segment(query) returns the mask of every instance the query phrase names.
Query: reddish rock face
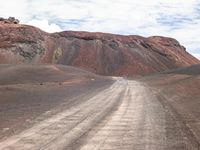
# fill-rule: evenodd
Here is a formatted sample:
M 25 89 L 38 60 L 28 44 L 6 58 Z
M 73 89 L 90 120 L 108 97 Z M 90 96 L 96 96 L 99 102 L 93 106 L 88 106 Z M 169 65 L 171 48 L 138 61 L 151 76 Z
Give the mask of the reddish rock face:
M 8 19 L 2 18 L 0 16 L 0 24 L 19 24 L 19 20 L 17 19 L 14 18 L 16 17 L 9 17 Z
M 175 39 L 157 36 L 146 38 L 138 36 L 125 36 L 101 33 L 77 32 L 73 32 L 69 31 L 51 34 L 44 32 L 37 28 L 31 26 L 16 24 L 0 24 L 0 63 L 10 63 L 8 64 L 17 63 L 55 63 L 79 67 L 90 71 L 96 73 L 104 75 L 125 76 L 144 74 L 163 71 L 180 67 L 188 66 L 200 63 L 200 61 L 195 58 L 186 52 L 185 48 L 178 43 Z

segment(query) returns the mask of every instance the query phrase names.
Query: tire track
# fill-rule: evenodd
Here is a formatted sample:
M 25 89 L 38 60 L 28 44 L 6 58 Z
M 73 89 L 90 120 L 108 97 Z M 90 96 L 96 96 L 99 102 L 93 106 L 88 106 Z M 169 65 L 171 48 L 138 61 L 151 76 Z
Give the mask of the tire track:
M 0 150 L 10 150 L 8 149 L 17 150 L 33 150 L 37 149 L 44 150 L 58 150 L 62 149 L 73 150 L 77 149 L 84 150 L 144 150 L 166 150 L 170 149 L 183 150 L 187 150 L 189 145 L 192 150 L 198 149 L 198 147 L 192 143 L 182 127 L 179 118 L 175 118 L 176 114 L 159 99 L 159 94 L 157 95 L 148 89 L 146 85 L 136 81 L 125 80 L 121 78 L 116 78 L 117 81 L 111 86 L 93 97 L 81 103 L 59 113 L 43 121 L 29 129 L 17 135 L 8 138 L 0 143 Z
M 57 114 L 50 118 L 45 120 L 31 128 L 23 132 L 18 135 L 13 136 L 9 138 L 4 141 L 0 142 L 0 149 L 41 149 L 43 146 L 45 150 L 49 147 L 54 147 L 53 145 L 55 139 L 65 136 L 65 134 L 73 136 L 69 139 L 73 139 L 72 137 L 77 134 L 73 132 L 79 131 L 78 127 L 83 124 L 85 124 L 85 126 L 95 119 L 95 117 L 98 117 L 107 111 L 104 111 L 111 107 L 118 101 L 115 101 L 119 95 L 124 89 L 124 87 L 123 86 L 119 87 L 119 82 L 116 82 L 109 88 L 101 92 L 95 96 L 84 103 L 80 106 L 79 105 Z M 63 142 L 66 144 L 67 142 L 68 141 Z M 101 109 L 104 108 L 105 106 L 105 109 Z
M 109 116 L 102 121 L 102 123 L 97 126 L 92 130 L 89 132 L 85 145 L 84 143 L 80 149 L 83 150 L 88 150 L 109 149 L 124 149 L 135 149 L 138 141 L 137 132 L 143 117 L 142 114 L 144 107 L 143 102 L 137 92 L 137 90 L 133 89 L 131 85 L 134 84 L 138 84 L 135 82 L 130 81 L 132 82 L 127 82 L 127 90 L 123 98 L 123 102 L 122 103 L 118 108 L 109 118 Z M 65 149 L 69 149 L 68 147 Z

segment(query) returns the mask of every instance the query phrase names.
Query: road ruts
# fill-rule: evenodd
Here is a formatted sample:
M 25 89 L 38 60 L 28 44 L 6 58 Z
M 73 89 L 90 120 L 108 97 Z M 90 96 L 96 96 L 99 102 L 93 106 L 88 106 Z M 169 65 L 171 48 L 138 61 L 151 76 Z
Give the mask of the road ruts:
M 83 103 L 79 104 L 48 118 L 29 129 L 24 131 L 17 135 L 10 137 L 3 141 L 0 141 L 0 150 L 70 150 L 76 149 L 85 150 L 170 150 L 198 150 L 198 146 L 193 144 L 184 132 L 181 127 L 181 123 L 178 117 L 176 120 L 170 119 L 174 113 L 167 107 L 163 107 L 163 103 L 160 102 L 156 95 L 151 92 L 146 86 L 146 85 L 136 81 L 132 81 L 121 78 L 116 78 L 117 81 L 107 89 L 103 90 L 95 96 L 84 101 Z
M 174 118 L 176 116 L 172 110 L 166 106 L 163 107 L 163 104 L 158 100 L 157 95 L 153 94 L 147 87 L 146 85 L 139 82 L 133 81 L 124 80 L 128 89 L 122 98 L 122 102 L 116 110 L 112 112 L 112 114 L 106 117 L 96 126 L 92 128 L 89 132 L 67 147 L 64 147 L 68 150 L 78 149 L 83 150 L 199 150 L 198 144 L 191 143 L 191 137 L 187 135 L 182 127 L 181 123 L 180 118 Z
M 107 117 L 97 126 L 90 131 L 87 136 L 80 140 L 82 144 L 78 149 L 85 150 L 100 150 L 98 149 L 106 150 L 110 149 L 115 150 L 126 150 L 139 149 L 144 150 L 142 149 L 154 150 L 158 149 L 160 150 L 165 148 L 165 127 L 164 123 L 165 123 L 164 113 L 158 112 L 161 114 L 155 114 L 160 110 L 161 106 L 156 102 L 152 103 L 145 100 L 149 96 L 144 87 L 139 82 L 131 81 L 126 81 L 128 89 L 123 98 L 123 101 L 119 107 L 114 111 L 112 115 Z M 66 149 L 75 149 L 76 145 L 69 147 Z
M 90 129 L 92 125 L 99 121 L 103 117 L 108 113 L 113 106 L 120 102 L 120 98 L 121 94 L 123 95 L 125 89 L 124 88 L 123 82 L 117 81 L 113 85 L 81 104 L 82 105 L 75 106 L 65 111 L 59 113 L 43 121 L 29 129 L 24 131 L 18 135 L 12 136 L 5 140 L 0 142 L 0 149 L 29 149 L 57 149 L 58 146 L 63 147 L 77 138 L 82 134 Z M 64 139 L 61 137 L 67 137 L 68 138 L 63 141 L 58 138 Z M 59 141 L 60 145 L 57 144 Z

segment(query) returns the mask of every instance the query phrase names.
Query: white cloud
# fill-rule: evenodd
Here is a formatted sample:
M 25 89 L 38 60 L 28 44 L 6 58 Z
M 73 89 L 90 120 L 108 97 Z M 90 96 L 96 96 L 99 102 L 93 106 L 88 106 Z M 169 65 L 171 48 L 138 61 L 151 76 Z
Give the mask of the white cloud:
M 200 54 L 192 54 L 193 56 L 200 60 Z
M 53 32 L 63 30 L 82 30 L 91 31 L 108 32 L 122 34 L 137 34 L 145 36 L 158 35 L 168 36 L 175 38 L 179 41 L 192 53 L 200 54 L 200 43 L 200 4 L 200 0 L 126 0 L 20 0 L 16 1 L 8 0 L 4 1 L 0 0 L 1 3 L 0 8 L 0 13 L 3 17 L 14 16 L 20 19 L 22 23 L 26 23 L 34 25 L 48 32 Z
M 53 33 L 54 32 L 62 31 L 60 27 L 57 25 L 53 23 L 51 24 L 49 24 L 48 20 L 42 19 L 44 20 L 32 20 L 28 22 L 27 23 L 27 24 L 35 26 L 47 32 Z
M 21 20 L 21 19 L 25 19 L 25 18 L 30 15 L 27 12 L 27 0 L 19 0 L 15 1 L 11 0 L 0 0 L 0 16 L 2 17 L 6 17 L 13 16 Z

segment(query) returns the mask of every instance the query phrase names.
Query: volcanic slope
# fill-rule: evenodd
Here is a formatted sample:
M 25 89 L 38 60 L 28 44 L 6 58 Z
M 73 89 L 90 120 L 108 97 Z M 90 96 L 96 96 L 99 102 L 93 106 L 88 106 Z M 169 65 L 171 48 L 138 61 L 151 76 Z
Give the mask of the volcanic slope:
M 190 55 L 183 46 L 181 46 L 179 42 L 174 39 L 165 37 L 155 36 L 146 38 L 144 37 L 131 35 L 129 36 L 116 35 L 104 33 L 75 32 L 69 31 L 51 34 L 44 32 L 39 29 L 32 26 L 17 24 L 0 24 L 0 63 L 4 64 L 23 63 L 33 63 L 37 64 L 46 63 L 69 65 L 81 68 L 99 74 L 103 75 L 126 76 L 145 74 L 155 72 L 159 72 L 177 68 L 184 67 L 200 63 L 197 59 Z
M 19 87 L 18 91 L 11 89 L 7 95 L 3 95 L 4 99 L 8 99 L 0 106 L 1 112 L 0 111 L 1 125 L 1 130 L 0 149 L 4 150 L 9 149 L 38 149 L 79 150 L 77 149 L 88 150 L 100 149 L 105 150 L 130 150 L 134 149 L 139 150 L 199 150 L 200 145 L 199 116 L 199 85 L 200 69 L 198 65 L 192 67 L 146 77 L 130 79 L 130 80 L 120 77 L 113 77 L 114 83 L 110 78 L 95 76 L 90 74 L 88 78 L 89 80 L 84 87 L 76 86 L 76 90 L 83 89 L 73 96 L 73 91 L 68 87 L 63 85 L 47 83 L 41 86 L 38 82 L 36 86 L 31 85 L 32 88 L 27 88 L 31 84 L 24 83 L 28 86 L 23 90 L 29 91 L 28 96 L 35 97 L 32 95 L 37 95 L 37 99 L 31 101 L 30 97 L 22 95 L 22 86 Z M 51 108 L 38 115 L 36 118 L 31 118 L 39 111 L 44 110 L 49 102 L 55 102 L 55 98 L 61 98 L 53 109 Z M 21 98 L 10 99 L 15 93 L 21 94 Z M 73 97 L 70 98 L 59 96 L 59 92 Z M 41 87 L 49 90 L 54 89 L 48 92 L 48 97 Z M 40 97 L 39 103 L 43 106 L 33 105 Z M 22 124 L 17 128 L 12 127 L 16 124 Z M 29 123 L 26 127 L 22 126 L 24 122 Z M 12 125 L 8 125 L 8 121 L 12 121 Z M 92 88 L 92 91 L 88 91 L 88 88 Z M 23 103 L 20 103 L 19 99 L 22 99 Z M 28 113 L 33 109 L 33 113 Z M 6 92 L 1 92 L 0 94 L 4 94 Z M 5 120 L 1 119 L 5 116 Z M 13 128 L 16 132 L 12 132 Z M 41 94 L 39 97 L 38 92 Z M 93 82 L 89 85 L 87 84 Z
M 98 93 L 103 88 L 107 88 L 113 81 L 108 78 L 102 77 L 86 71 L 69 66 L 57 65 L 30 65 L 26 64 L 20 65 L 5 65 L 1 64 L 0 67 L 0 138 L 15 134 L 28 127 L 40 121 L 45 117 L 52 115 L 58 111 L 62 111 L 63 108 L 67 109 L 73 105 L 81 104 L 82 100 L 84 96 L 91 97 L 94 93 Z M 42 113 L 44 116 L 41 116 Z
M 195 142 L 199 143 L 199 145 L 198 150 L 200 147 L 200 109 L 199 111 L 200 103 L 200 65 L 195 65 L 185 68 L 181 68 L 176 70 L 170 71 L 163 73 L 146 77 L 141 79 L 140 81 L 147 83 L 149 85 L 149 89 L 156 95 L 158 95 L 158 98 L 162 104 L 164 108 L 169 108 L 173 111 L 175 115 L 174 116 L 170 118 L 169 116 L 168 121 L 172 120 L 180 120 L 182 125 L 181 126 L 178 122 L 175 124 L 179 124 L 180 128 L 185 128 L 185 132 L 186 130 L 189 136 L 193 138 L 193 142 Z M 174 137 L 176 141 L 179 140 Z M 172 129 L 169 128 L 168 130 Z

